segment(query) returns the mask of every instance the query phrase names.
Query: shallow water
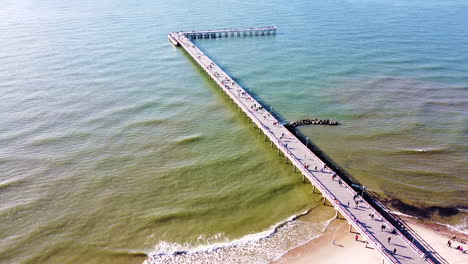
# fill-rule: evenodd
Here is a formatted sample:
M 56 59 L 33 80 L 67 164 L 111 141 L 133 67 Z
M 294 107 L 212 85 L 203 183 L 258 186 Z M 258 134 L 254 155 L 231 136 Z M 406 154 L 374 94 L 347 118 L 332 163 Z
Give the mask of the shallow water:
M 147 253 L 168 252 L 247 240 L 255 244 L 244 251 L 265 262 L 277 257 L 257 251 L 264 242 L 277 248 L 278 254 L 304 242 L 305 237 L 294 237 L 283 245 L 282 230 L 266 240 L 259 239 L 274 226 L 319 204 L 320 199 L 271 148 L 180 49 L 174 48 L 166 38 L 169 31 L 274 25 L 279 27 L 278 36 L 197 40 L 197 45 L 275 111 L 289 120 L 316 117 L 338 119 L 343 125 L 336 127 L 302 127 L 302 131 L 371 190 L 420 206 L 466 207 L 467 179 L 468 34 L 465 24 L 468 5 L 463 1 L 336 1 L 324 3 L 270 1 L 266 3 L 230 1 L 150 1 L 19 1 L 5 1 L 1 10 L 0 91 L 0 263 L 142 263 Z M 289 233 L 304 231 L 311 238 L 318 235 L 332 216 L 323 210 L 314 210 L 308 225 L 297 219 L 280 228 Z M 466 215 L 448 218 L 434 216 L 434 220 L 467 230 Z M 237 255 L 228 247 L 205 257 L 214 261 Z

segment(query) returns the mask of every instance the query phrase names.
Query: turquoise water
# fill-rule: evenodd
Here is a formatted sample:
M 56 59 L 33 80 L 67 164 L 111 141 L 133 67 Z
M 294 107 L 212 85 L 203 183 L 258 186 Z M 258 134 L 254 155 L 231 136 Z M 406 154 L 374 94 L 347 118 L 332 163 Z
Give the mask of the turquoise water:
M 158 261 L 192 262 L 196 259 L 206 262 L 269 262 L 288 250 L 320 234 L 334 214 L 318 207 L 305 217 L 292 221 L 291 216 L 300 214 L 318 205 L 321 199 L 282 160 L 180 49 L 173 48 L 166 36 L 171 31 L 278 25 L 278 35 L 269 37 L 235 38 L 197 41 L 197 45 L 247 88 L 288 120 L 314 117 L 335 118 L 344 125 L 337 127 L 305 127 L 300 129 L 372 191 L 421 207 L 432 206 L 466 208 L 467 181 L 468 31 L 465 25 L 468 3 L 461 1 L 333 1 L 325 3 L 308 1 L 255 3 L 238 1 L 65 1 L 18 1 L 4 1 L 1 9 L 0 32 L 2 46 L 0 53 L 0 263 L 142 263 L 148 254 L 160 254 Z M 467 218 L 463 213 L 451 217 L 431 216 L 433 220 L 467 231 Z M 175 251 L 193 252 L 183 257 L 170 255 Z

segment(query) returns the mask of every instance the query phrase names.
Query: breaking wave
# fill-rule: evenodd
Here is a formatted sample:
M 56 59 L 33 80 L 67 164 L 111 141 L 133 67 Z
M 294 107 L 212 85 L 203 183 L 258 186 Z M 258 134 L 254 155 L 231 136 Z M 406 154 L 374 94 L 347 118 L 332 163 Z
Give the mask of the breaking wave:
M 200 245 L 195 245 L 187 243 L 181 244 L 166 241 L 162 241 L 158 243 L 148 256 L 144 263 L 145 264 L 174 263 L 269 263 L 277 259 L 290 250 L 306 243 L 311 240 L 320 236 L 328 226 L 333 219 L 332 218 L 319 222 L 309 222 L 303 221 L 299 218 L 309 213 L 309 210 L 299 215 L 295 215 L 263 232 L 247 235 L 238 239 L 230 241 L 221 234 L 217 234 L 213 237 L 207 238 L 203 236 L 199 237 Z

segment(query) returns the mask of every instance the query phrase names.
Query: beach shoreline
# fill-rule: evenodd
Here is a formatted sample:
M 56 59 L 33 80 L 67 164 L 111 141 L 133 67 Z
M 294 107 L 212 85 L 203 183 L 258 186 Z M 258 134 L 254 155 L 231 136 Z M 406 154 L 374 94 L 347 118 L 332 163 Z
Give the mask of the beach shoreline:
M 361 235 L 358 235 L 358 241 L 355 240 L 356 233 L 350 232 L 346 220 L 339 219 L 335 219 L 327 228 L 321 236 L 289 251 L 278 259 L 272 262 L 274 264 L 293 263 L 291 264 L 319 263 L 337 263 L 358 264 L 367 263 L 384 263 L 382 255 L 370 246 L 367 246 Z M 417 219 L 403 217 L 403 220 L 439 254 L 443 258 L 449 263 L 454 264 L 468 263 L 468 252 L 463 253 L 455 247 L 460 246 L 467 250 L 468 235 L 451 230 L 447 227 L 434 223 L 427 223 Z M 449 247 L 447 243 L 450 240 L 453 246 Z M 452 238 L 456 235 L 456 239 Z

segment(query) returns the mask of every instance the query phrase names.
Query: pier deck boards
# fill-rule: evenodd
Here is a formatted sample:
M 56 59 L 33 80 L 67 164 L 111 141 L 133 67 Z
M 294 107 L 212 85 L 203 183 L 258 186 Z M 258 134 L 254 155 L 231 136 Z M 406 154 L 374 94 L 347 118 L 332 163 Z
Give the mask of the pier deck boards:
M 334 179 L 331 178 L 335 172 L 325 167 L 325 163 L 321 160 L 301 142 L 270 113 L 265 108 L 258 110 L 253 106 L 261 107 L 262 105 L 256 100 L 196 46 L 185 32 L 176 32 L 169 35 L 183 48 L 218 85 L 226 94 L 269 139 L 284 155 L 320 192 L 335 208 L 365 239 L 368 243 L 381 253 L 385 260 L 389 263 L 441 263 L 431 258 L 424 260 L 424 256 L 431 252 L 424 252 L 398 231 L 392 235 L 392 230 L 398 230 L 367 202 L 359 198 L 359 205 L 355 207 L 354 197 L 357 193 L 338 176 Z M 386 225 L 386 230 L 381 230 L 382 225 Z M 374 214 L 374 218 L 369 217 L 370 213 Z M 395 248 L 397 254 L 391 254 Z M 216 31 L 199 31 L 212 33 Z M 261 28 L 251 30 L 261 31 Z M 391 242 L 387 243 L 390 236 Z

